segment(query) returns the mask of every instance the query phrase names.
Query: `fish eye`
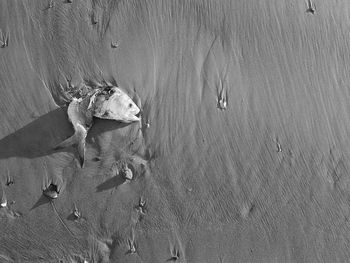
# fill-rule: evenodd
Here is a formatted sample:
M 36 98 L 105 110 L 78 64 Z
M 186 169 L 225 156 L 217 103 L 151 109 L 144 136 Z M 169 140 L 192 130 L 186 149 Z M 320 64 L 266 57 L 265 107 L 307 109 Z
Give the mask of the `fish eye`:
M 129 108 L 133 107 L 132 106 L 131 102 L 129 105 Z

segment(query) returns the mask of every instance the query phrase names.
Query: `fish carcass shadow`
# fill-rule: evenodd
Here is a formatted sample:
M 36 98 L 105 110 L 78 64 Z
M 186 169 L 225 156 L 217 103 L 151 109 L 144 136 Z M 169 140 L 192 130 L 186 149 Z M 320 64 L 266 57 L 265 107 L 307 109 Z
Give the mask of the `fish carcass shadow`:
M 19 157 L 34 158 L 50 154 L 55 145 L 62 139 L 73 133 L 72 125 L 69 123 L 66 112 L 66 108 L 58 108 L 42 116 L 18 130 L 0 140 L 0 159 L 3 159 L 13 157 Z
M 90 139 L 96 137 L 96 135 L 109 131 L 113 130 L 117 130 L 123 128 L 127 126 L 134 125 L 133 123 L 122 123 L 114 120 L 102 119 L 94 117 L 93 125 L 90 129 L 87 136 L 86 141 L 90 143 L 93 141 Z
M 73 135 L 74 131 L 73 127 L 69 121 L 67 115 L 67 107 L 63 107 L 54 110 L 42 116 L 18 130 L 0 140 L 0 159 L 15 157 L 35 158 L 49 155 L 55 152 L 59 152 L 63 151 L 68 152 L 74 152 L 74 149 L 70 148 L 55 150 L 54 149 L 59 143 Z M 98 119 L 94 117 L 94 122 L 98 124 L 93 126 L 89 132 L 87 141 L 91 143 L 91 136 L 95 136 L 100 133 L 125 127 L 127 124 L 120 123 L 115 121 Z

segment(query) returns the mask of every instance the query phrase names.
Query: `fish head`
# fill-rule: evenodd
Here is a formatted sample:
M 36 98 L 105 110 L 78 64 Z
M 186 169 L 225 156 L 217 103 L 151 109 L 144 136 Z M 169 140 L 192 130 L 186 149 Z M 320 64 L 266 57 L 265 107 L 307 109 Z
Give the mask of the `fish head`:
M 140 121 L 140 118 L 136 115 L 140 113 L 140 109 L 135 103 L 125 92 L 120 89 L 116 87 L 113 87 L 108 90 L 108 93 L 102 92 L 95 97 L 94 102 L 94 116 L 99 118 L 119 121 L 125 123 L 129 123 L 137 121 Z

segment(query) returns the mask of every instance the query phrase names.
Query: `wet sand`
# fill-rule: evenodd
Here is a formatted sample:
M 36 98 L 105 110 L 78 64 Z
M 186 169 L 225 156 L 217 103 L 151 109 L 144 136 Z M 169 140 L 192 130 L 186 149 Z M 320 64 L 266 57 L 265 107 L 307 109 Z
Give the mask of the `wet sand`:
M 0 1 L 0 28 L 4 36 L 9 36 L 8 46 L 0 48 L 0 107 L 2 115 L 0 129 L 0 165 L 1 195 L 7 199 L 7 206 L 0 209 L 0 262 L 157 262 L 347 262 L 349 257 L 349 222 L 350 180 L 349 173 L 350 97 L 349 5 L 344 1 L 317 1 L 316 14 L 306 13 L 306 1 L 237 0 L 233 1 L 139 1 L 52 1 Z M 75 148 L 53 151 L 56 145 L 74 133 L 67 117 L 66 99 L 62 91 L 85 83 L 114 80 L 142 105 L 142 123 L 123 124 L 98 118 L 88 133 L 84 169 L 80 168 Z M 47 198 L 42 191 L 51 184 L 60 191 L 56 199 Z M 124 163 L 131 171 L 127 178 L 119 170 Z M 74 213 L 75 207 L 82 214 L 78 218 Z M 7 184 L 9 176 L 14 184 Z

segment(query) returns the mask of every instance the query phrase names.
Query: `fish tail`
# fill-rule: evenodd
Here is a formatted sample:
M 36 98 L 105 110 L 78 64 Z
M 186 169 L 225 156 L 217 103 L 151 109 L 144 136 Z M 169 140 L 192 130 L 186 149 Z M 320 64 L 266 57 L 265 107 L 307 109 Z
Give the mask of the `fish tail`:
M 80 140 L 77 146 L 79 158 L 79 161 L 81 168 L 84 168 L 85 152 L 85 138 L 84 140 Z
M 82 168 L 84 167 L 85 153 L 85 148 L 87 132 L 87 129 L 82 126 L 83 125 L 78 124 L 76 128 L 77 128 L 74 134 L 73 135 L 62 142 L 55 147 L 54 150 L 58 150 L 69 147 L 77 147 L 79 159 L 79 162 Z

